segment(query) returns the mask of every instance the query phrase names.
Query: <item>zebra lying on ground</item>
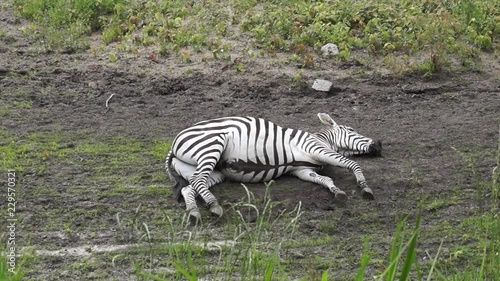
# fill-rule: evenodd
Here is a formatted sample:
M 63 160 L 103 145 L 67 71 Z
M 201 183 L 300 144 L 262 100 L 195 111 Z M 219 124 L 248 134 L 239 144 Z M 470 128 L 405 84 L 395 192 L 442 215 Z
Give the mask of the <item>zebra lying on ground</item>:
M 239 182 L 263 182 L 280 177 L 285 174 L 293 175 L 303 180 L 319 184 L 329 189 L 334 195 L 337 201 L 346 202 L 347 194 L 335 186 L 331 178 L 317 174 L 326 164 L 346 168 L 353 172 L 364 198 L 374 199 L 373 192 L 368 186 L 360 167 L 355 161 L 350 160 L 345 156 L 358 155 L 381 156 L 382 144 L 359 134 L 349 127 L 337 124 L 328 114 L 319 113 L 318 117 L 328 128 L 314 134 L 295 129 L 283 128 L 263 119 L 250 117 L 229 117 L 202 121 L 180 132 L 174 140 L 171 150 L 168 154 L 165 165 L 168 175 L 175 184 L 175 196 L 179 202 L 184 197 L 188 214 L 196 219 L 201 218 L 195 199 L 198 194 L 208 205 L 212 213 L 221 216 L 223 211 L 216 198 L 209 190 L 210 187 L 227 179 Z

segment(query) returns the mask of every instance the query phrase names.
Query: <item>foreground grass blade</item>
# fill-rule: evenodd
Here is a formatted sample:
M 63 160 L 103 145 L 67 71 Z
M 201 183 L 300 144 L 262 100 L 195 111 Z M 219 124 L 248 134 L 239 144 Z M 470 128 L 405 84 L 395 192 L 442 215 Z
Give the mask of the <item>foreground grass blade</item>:
M 140 271 L 139 270 L 138 275 L 139 275 L 144 277 L 148 279 L 150 279 L 156 281 L 167 281 L 167 279 L 162 278 L 152 274 L 146 272 Z
M 267 269 L 266 267 L 265 279 L 263 280 L 267 281 L 271 281 L 272 279 L 274 267 L 273 259 L 270 259 L 268 262 Z
M 328 269 L 324 271 L 322 275 L 321 281 L 328 281 L 328 274 L 329 270 Z
M 387 275 L 386 279 L 384 280 L 394 280 L 395 278 L 396 273 L 402 249 L 401 248 L 401 244 L 400 242 L 402 229 L 405 223 L 406 223 L 406 219 L 403 219 L 397 226 L 394 236 L 391 248 L 391 252 L 389 261 L 390 263 L 389 267 L 386 269 Z
M 364 275 L 369 262 L 371 258 L 370 254 L 368 252 L 368 242 L 365 242 L 365 245 L 360 267 L 356 276 L 355 281 L 363 281 L 364 279 Z
M 174 264 L 175 267 L 177 271 L 183 275 L 184 277 L 190 281 L 197 281 L 198 279 L 197 277 L 192 275 L 185 269 L 181 266 L 177 264 Z
M 443 240 L 442 240 L 439 247 L 435 257 L 433 260 L 433 262 L 427 278 L 427 281 L 431 281 L 431 277 L 437 263 L 438 258 L 443 244 Z
M 484 273 L 485 269 L 486 260 L 487 256 L 487 246 L 484 246 L 483 258 L 482 260 L 481 267 L 479 273 L 479 280 L 483 280 Z
M 421 219 L 421 213 L 419 212 L 416 223 L 415 229 L 410 241 L 406 257 L 399 280 L 404 281 L 408 279 L 410 271 L 412 266 L 416 261 L 416 248 L 418 235 Z

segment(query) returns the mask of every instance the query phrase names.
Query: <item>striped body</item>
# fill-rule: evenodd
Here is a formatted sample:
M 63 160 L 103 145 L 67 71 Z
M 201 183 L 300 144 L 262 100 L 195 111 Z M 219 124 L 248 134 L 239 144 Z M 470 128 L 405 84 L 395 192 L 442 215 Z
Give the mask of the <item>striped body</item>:
M 269 181 L 298 168 L 309 167 L 320 170 L 322 163 L 313 159 L 305 152 L 305 148 L 300 148 L 300 144 L 317 142 L 316 138 L 308 133 L 299 130 L 283 128 L 269 121 L 250 117 L 230 117 L 201 122 L 181 132 L 174 141 L 172 151 L 176 158 L 191 165 L 196 165 L 200 156 L 207 153 L 215 145 L 222 145 L 224 149 L 215 169 L 220 171 L 230 180 L 241 182 L 258 182 Z M 202 144 L 199 149 L 192 149 L 195 144 Z
M 322 113 L 318 115 L 323 123 L 331 126 L 327 129 L 315 134 L 295 129 L 284 128 L 264 119 L 249 117 L 228 117 L 209 120 L 200 122 L 180 132 L 174 140 L 166 162 L 166 169 L 172 179 L 176 182 L 178 200 L 181 192 L 188 209 L 197 209 L 194 199 L 195 194 L 201 195 L 208 205 L 218 204 L 216 199 L 207 188 L 226 179 L 241 182 L 263 182 L 275 179 L 285 174 L 292 174 L 304 180 L 316 182 L 328 188 L 335 194 L 342 193 L 333 183 L 332 179 L 315 174 L 325 165 L 333 165 L 347 168 L 355 174 L 359 186 L 368 188 L 358 164 L 344 156 L 359 154 L 368 154 L 373 153 L 373 141 L 356 133 L 352 128 L 336 124 L 328 115 Z

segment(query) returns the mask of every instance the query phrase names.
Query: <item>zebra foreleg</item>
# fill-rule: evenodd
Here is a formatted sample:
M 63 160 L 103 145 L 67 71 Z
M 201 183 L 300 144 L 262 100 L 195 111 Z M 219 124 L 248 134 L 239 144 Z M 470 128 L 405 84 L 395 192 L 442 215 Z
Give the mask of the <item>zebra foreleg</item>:
M 373 191 L 369 188 L 365 178 L 360 167 L 358 163 L 343 156 L 337 153 L 333 156 L 327 155 L 318 155 L 318 159 L 324 163 L 334 166 L 339 167 L 345 168 L 349 170 L 353 173 L 356 178 L 357 184 L 361 190 L 361 194 L 363 198 L 367 199 L 374 200 Z
M 292 172 L 292 175 L 296 176 L 300 179 L 306 181 L 315 183 L 323 186 L 329 189 L 334 195 L 336 201 L 343 202 L 347 201 L 347 196 L 345 192 L 336 187 L 331 178 L 317 174 L 314 170 L 308 169 L 303 169 Z

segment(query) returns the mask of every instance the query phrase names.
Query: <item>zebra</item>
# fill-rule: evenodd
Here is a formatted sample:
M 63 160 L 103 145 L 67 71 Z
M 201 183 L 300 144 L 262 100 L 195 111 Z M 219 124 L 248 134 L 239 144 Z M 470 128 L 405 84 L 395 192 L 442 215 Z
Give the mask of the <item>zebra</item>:
M 359 164 L 346 157 L 356 155 L 380 156 L 382 151 L 382 143 L 363 136 L 350 127 L 337 124 L 327 113 L 318 113 L 319 120 L 328 127 L 315 134 L 296 129 L 284 128 L 264 119 L 251 117 L 226 117 L 202 121 L 182 131 L 175 137 L 165 162 L 165 168 L 170 178 L 174 183 L 175 197 L 179 202 L 184 199 L 189 216 L 197 220 L 201 218 L 195 199 L 198 194 L 206 203 L 212 213 L 219 216 L 223 215 L 223 210 L 209 188 L 227 179 L 238 182 L 266 182 L 286 174 L 295 176 L 302 180 L 316 183 L 329 189 L 334 195 L 335 201 L 346 202 L 347 194 L 336 186 L 331 178 L 316 173 L 326 165 L 331 165 L 346 168 L 354 174 L 363 198 L 374 200 L 373 192 L 366 181 Z

